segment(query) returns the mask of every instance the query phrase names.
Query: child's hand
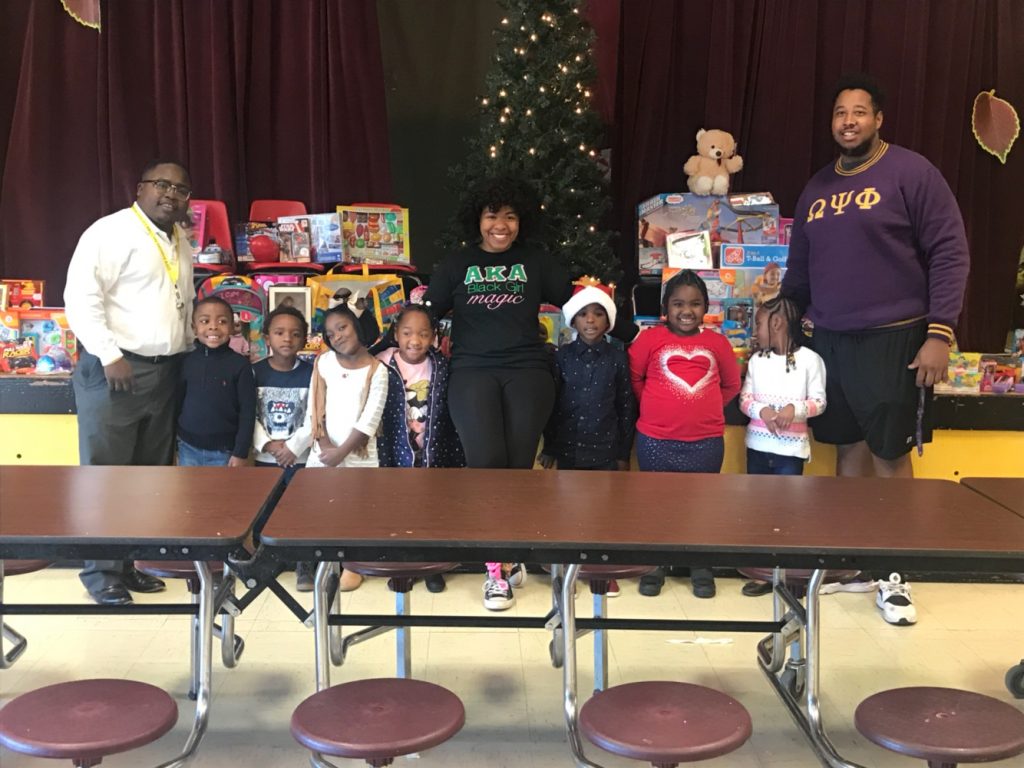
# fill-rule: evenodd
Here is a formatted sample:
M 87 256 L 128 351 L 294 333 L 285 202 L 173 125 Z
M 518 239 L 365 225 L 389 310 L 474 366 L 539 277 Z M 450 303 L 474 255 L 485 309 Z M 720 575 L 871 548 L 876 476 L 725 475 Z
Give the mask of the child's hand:
M 337 447 L 332 446 L 322 450 L 319 454 L 319 459 L 325 466 L 332 467 L 336 467 L 340 465 L 344 459 L 346 454 Z
M 232 467 L 241 467 L 247 465 L 247 459 L 238 457 L 232 455 L 229 459 L 227 466 Z
M 537 462 L 545 469 L 550 469 L 554 467 L 556 462 L 555 457 L 544 453 L 541 453 L 538 457 Z
M 782 408 L 777 414 L 775 420 L 777 427 L 781 430 L 787 429 L 792 424 L 795 417 L 795 406 L 791 403 Z
M 764 423 L 766 427 L 772 435 L 777 435 L 779 428 L 776 421 L 778 414 L 774 409 L 766 405 L 759 413 L 760 418 Z
M 279 466 L 286 468 L 293 466 L 296 462 L 297 458 L 295 454 L 286 446 L 282 444 L 282 446 L 280 450 L 274 454 Z
M 630 471 L 630 465 L 629 461 L 623 460 L 617 460 L 616 463 L 618 471 Z
M 283 440 L 269 440 L 262 448 L 263 452 L 271 454 L 277 459 L 278 452 L 283 448 L 285 444 Z

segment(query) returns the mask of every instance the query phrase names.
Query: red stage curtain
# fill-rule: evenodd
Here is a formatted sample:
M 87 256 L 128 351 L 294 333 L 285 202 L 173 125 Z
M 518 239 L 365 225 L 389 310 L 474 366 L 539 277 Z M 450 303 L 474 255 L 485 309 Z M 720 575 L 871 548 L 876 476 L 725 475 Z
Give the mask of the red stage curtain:
M 233 219 L 245 219 L 251 198 L 299 198 L 314 211 L 332 210 L 340 202 L 390 199 L 391 187 L 385 98 L 375 0 L 312 0 L 282 3 L 271 0 L 173 0 L 102 3 L 102 34 L 76 23 L 56 0 L 14 0 L 4 5 L 0 34 L 0 238 L 0 275 L 47 279 L 47 302 L 60 304 L 67 264 L 80 234 L 95 219 L 133 202 L 138 173 L 147 160 L 157 157 L 179 158 L 191 171 L 196 197 L 225 200 Z
M 865 70 L 877 77 L 889 92 L 882 137 L 925 155 L 941 170 L 958 199 L 966 221 L 972 254 L 972 269 L 959 335 L 963 349 L 1002 350 L 1016 300 L 1013 283 L 1017 259 L 1024 241 L 1024 149 L 1017 144 L 1004 166 L 977 146 L 970 127 L 971 106 L 978 91 L 993 89 L 1024 113 L 1024 3 L 1014 0 L 718 0 L 712 2 L 633 0 L 622 4 L 617 132 L 613 162 L 613 180 L 624 264 L 634 267 L 635 203 L 659 192 L 686 191 L 682 165 L 695 150 L 695 134 L 700 127 L 725 129 L 737 136 L 746 167 L 734 180 L 733 189 L 773 192 L 785 215 L 790 213 L 808 177 L 836 157 L 830 130 L 832 86 L 844 71 Z

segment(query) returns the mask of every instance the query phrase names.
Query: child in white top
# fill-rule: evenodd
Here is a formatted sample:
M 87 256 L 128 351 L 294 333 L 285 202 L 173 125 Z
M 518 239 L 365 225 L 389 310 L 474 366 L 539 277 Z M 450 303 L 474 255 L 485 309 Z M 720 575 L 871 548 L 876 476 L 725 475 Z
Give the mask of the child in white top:
M 359 320 L 345 304 L 327 310 L 325 317 L 325 336 L 329 349 L 317 358 L 310 390 L 309 408 L 313 442 L 306 467 L 378 467 L 376 437 L 387 396 L 388 378 L 387 369 L 368 352 L 360 335 Z
M 750 419 L 746 434 L 747 474 L 802 475 L 805 463 L 810 458 L 810 444 L 807 428 L 807 419 L 822 413 L 826 405 L 824 364 L 820 356 L 800 344 L 803 338 L 800 314 L 790 299 L 780 296 L 767 301 L 755 314 L 757 351 L 752 355 L 740 396 L 740 408 Z M 772 583 L 755 580 L 743 585 L 742 594 L 751 597 L 771 593 Z
M 758 351 L 751 358 L 740 396 L 740 408 L 750 419 L 746 435 L 748 474 L 800 475 L 811 454 L 807 420 L 822 413 L 826 407 L 824 363 L 814 351 L 800 345 L 803 338 L 798 310 L 790 300 L 780 296 L 769 301 L 759 308 L 755 316 Z

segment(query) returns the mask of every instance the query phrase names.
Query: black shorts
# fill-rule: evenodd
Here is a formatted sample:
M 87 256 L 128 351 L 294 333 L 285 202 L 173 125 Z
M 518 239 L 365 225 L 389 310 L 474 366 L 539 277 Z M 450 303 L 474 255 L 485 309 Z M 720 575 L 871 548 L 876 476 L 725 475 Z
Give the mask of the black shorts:
M 916 371 L 907 368 L 926 339 L 927 323 L 923 322 L 858 332 L 835 332 L 816 327 L 810 345 L 823 359 L 826 371 L 826 409 L 821 415 L 809 420 L 816 440 L 823 443 L 840 445 L 865 441 L 872 454 L 886 460 L 894 460 L 908 453 L 916 444 L 919 389 L 916 384 Z M 926 392 L 922 428 L 922 442 L 931 442 L 931 408 L 932 394 L 930 389 Z

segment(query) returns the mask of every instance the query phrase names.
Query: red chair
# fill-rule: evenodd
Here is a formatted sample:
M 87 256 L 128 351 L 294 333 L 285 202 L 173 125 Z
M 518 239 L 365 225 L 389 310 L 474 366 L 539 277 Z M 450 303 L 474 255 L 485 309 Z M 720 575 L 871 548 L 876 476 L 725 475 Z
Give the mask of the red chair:
M 251 201 L 249 216 L 249 221 L 267 221 L 276 222 L 279 216 L 300 216 L 308 213 L 305 205 L 302 201 L 285 200 L 259 199 Z
M 193 202 L 205 204 L 206 208 L 206 221 L 203 247 L 214 241 L 221 247 L 224 255 L 224 264 L 196 264 L 193 270 L 197 285 L 210 276 L 218 274 L 229 274 L 235 272 L 235 260 L 234 256 L 232 228 L 225 203 L 219 200 L 201 200 L 193 198 Z

